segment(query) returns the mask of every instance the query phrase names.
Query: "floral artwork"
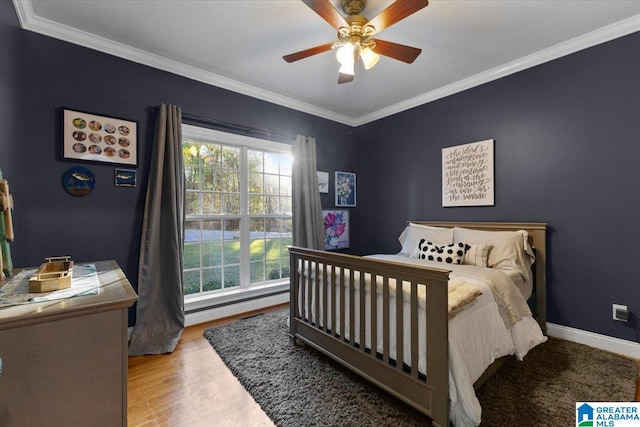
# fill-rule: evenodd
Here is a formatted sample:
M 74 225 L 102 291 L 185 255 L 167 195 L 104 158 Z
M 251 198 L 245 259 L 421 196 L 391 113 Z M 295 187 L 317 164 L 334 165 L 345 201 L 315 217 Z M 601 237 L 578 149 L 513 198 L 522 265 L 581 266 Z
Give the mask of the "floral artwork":
M 334 249 L 349 248 L 349 212 L 346 210 L 323 210 L 324 225 L 325 233 L 325 249 L 329 250 Z
M 336 206 L 349 207 L 356 207 L 356 174 L 354 173 L 335 171 L 335 202 Z

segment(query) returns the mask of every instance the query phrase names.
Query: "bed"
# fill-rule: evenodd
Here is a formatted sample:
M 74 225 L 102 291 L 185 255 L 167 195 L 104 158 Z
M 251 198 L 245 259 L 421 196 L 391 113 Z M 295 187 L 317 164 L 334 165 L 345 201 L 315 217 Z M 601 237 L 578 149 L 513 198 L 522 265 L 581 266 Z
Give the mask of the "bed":
M 363 257 L 289 246 L 291 279 L 289 335 L 294 344 L 299 340 L 327 355 L 432 419 L 434 426 L 449 426 L 450 421 L 458 427 L 479 425 L 482 412 L 474 391 L 511 356 L 522 360 L 530 349 L 546 341 L 546 223 L 412 221 L 408 224 L 400 236 L 401 250 L 396 254 L 382 254 Z

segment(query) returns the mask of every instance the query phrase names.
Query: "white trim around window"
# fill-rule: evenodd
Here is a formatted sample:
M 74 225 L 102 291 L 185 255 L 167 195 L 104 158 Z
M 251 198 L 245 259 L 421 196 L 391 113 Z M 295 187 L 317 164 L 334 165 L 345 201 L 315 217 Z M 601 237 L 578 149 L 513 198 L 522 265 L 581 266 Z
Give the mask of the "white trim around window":
M 211 294 L 202 294 L 186 297 L 184 302 L 187 325 L 208 321 L 241 313 L 246 311 L 258 309 L 288 301 L 289 278 L 278 281 L 273 281 L 248 287 L 240 287 L 217 291 Z M 223 132 L 202 127 L 182 124 L 182 138 L 207 143 L 229 145 L 241 147 L 245 157 L 247 149 L 278 153 L 291 153 L 291 145 L 240 135 Z M 249 225 L 247 220 L 241 225 L 242 245 L 249 245 Z M 246 197 L 241 197 L 242 202 L 241 213 L 245 214 L 248 210 L 246 204 Z M 241 179 L 241 192 L 248 193 L 246 179 Z M 242 254 L 241 263 L 249 262 L 247 254 Z M 240 174 L 244 177 L 246 171 L 242 170 Z M 249 277 L 243 277 L 243 283 Z

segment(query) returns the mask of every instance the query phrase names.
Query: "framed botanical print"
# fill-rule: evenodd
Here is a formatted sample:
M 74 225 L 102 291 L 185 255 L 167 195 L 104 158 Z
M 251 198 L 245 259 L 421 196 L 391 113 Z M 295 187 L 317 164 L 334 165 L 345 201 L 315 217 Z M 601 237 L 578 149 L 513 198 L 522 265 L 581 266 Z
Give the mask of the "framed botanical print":
M 356 174 L 354 173 L 337 171 L 335 173 L 335 205 L 339 207 L 356 207 Z

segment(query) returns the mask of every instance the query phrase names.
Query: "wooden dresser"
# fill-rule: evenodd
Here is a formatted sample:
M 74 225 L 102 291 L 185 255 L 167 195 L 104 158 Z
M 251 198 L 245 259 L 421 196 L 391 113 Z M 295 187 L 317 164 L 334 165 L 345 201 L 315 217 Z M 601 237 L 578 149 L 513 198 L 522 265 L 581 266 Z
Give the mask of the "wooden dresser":
M 0 377 L 0 425 L 5 426 L 64 426 L 127 426 L 127 309 L 136 301 L 137 297 L 129 282 L 115 261 L 95 261 L 101 286 L 98 294 L 45 302 L 0 308 L 0 355 L 2 366 Z

